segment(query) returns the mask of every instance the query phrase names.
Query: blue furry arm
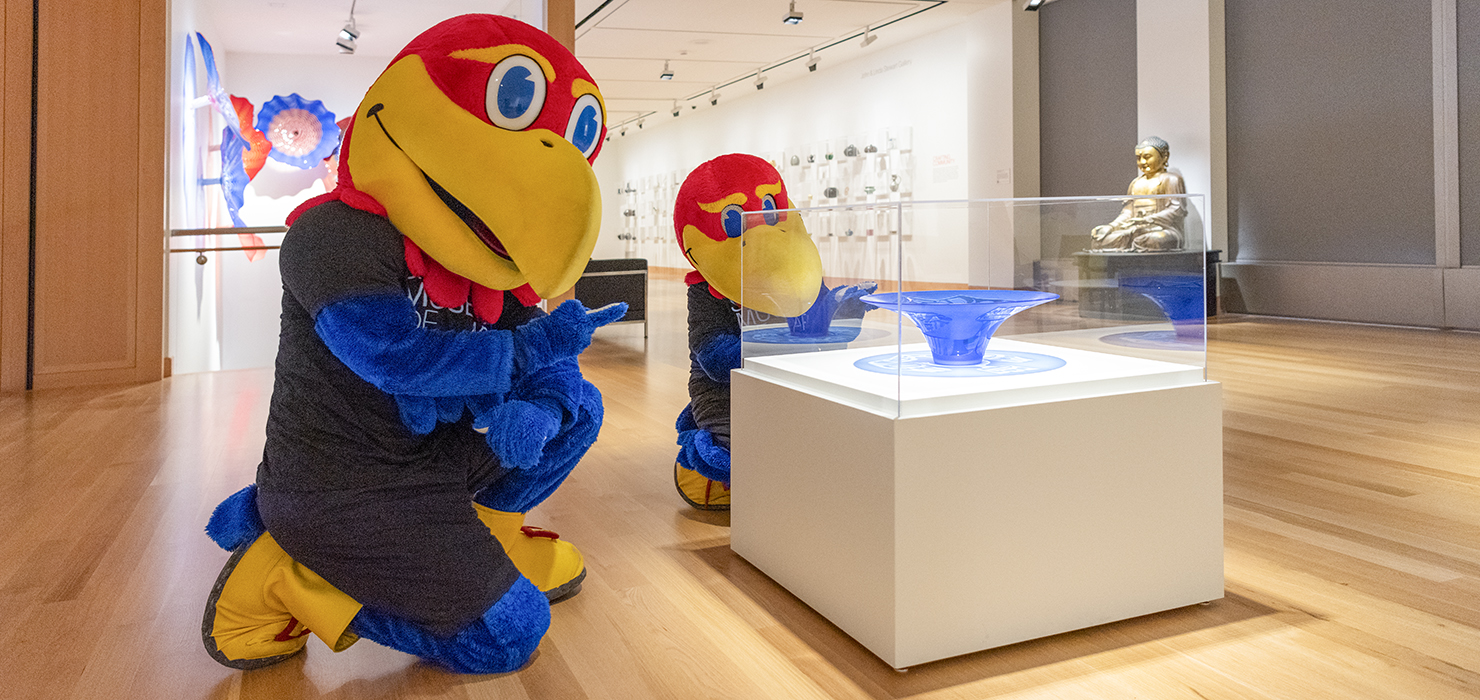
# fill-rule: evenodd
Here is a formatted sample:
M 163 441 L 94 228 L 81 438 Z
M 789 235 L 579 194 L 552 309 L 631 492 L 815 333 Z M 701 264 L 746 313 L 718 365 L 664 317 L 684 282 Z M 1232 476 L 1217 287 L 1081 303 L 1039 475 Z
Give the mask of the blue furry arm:
M 707 376 L 713 381 L 728 384 L 730 380 L 730 371 L 741 367 L 741 342 L 737 335 L 719 334 L 710 337 L 706 343 L 695 350 L 694 357 Z
M 391 394 L 434 397 L 507 392 L 513 369 L 514 345 L 511 332 L 495 330 L 471 332 L 440 331 L 419 328 L 413 302 L 398 293 L 346 299 L 324 307 L 316 316 L 315 331 L 335 356 L 358 375 L 379 389 Z
M 590 343 L 595 329 L 621 319 L 627 313 L 627 303 L 615 303 L 590 311 L 577 300 L 571 299 L 564 302 L 548 315 L 531 320 L 515 329 L 515 371 L 521 373 L 530 372 L 546 365 L 579 355 Z
M 730 370 L 737 368 L 741 365 L 740 327 L 735 309 L 728 300 L 718 299 L 709 293 L 707 284 L 690 285 L 687 294 L 689 337 L 689 347 L 695 361 L 712 381 L 728 384 Z

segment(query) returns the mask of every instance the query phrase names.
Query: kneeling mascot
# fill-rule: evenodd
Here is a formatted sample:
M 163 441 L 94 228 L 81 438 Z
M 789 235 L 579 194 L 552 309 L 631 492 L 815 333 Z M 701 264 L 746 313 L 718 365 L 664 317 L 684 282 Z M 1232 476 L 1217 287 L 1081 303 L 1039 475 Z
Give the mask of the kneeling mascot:
M 462 673 L 510 672 L 527 663 L 550 624 L 550 602 L 577 593 L 586 570 L 580 550 L 549 531 L 524 525 L 524 514 L 556 489 L 595 440 L 602 420 L 601 394 L 582 377 L 576 360 L 596 328 L 622 316 L 621 304 L 591 312 L 569 300 L 547 316 L 535 305 L 572 287 L 594 248 L 600 218 L 597 182 L 590 166 L 605 136 L 603 99 L 587 71 L 552 37 L 518 21 L 491 15 L 467 15 L 444 21 L 414 39 L 378 78 L 353 116 L 339 155 L 339 187 L 294 211 L 281 249 L 282 325 L 265 447 L 256 482 L 218 505 L 206 532 L 231 554 L 210 595 L 201 629 L 206 649 L 219 663 L 242 670 L 275 664 L 304 649 L 310 631 L 336 652 L 364 637 Z

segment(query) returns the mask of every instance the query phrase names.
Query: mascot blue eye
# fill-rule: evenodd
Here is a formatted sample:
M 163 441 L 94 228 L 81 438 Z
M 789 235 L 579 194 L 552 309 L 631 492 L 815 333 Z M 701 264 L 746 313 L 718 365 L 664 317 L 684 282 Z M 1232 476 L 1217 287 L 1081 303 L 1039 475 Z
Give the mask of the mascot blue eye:
M 544 105 L 547 87 L 540 65 L 529 56 L 515 55 L 504 59 L 496 65 L 489 78 L 486 95 L 486 110 L 490 121 L 497 126 L 511 130 L 523 130 L 532 124 L 539 115 Z
M 779 221 L 779 215 L 775 213 L 776 207 L 775 201 L 772 195 L 764 195 L 762 202 L 763 217 L 766 224 L 774 226 Z
M 589 159 L 599 143 L 599 137 L 604 120 L 602 106 L 598 97 L 593 94 L 585 94 L 578 99 L 572 109 L 570 120 L 567 126 L 566 139 L 577 148 Z
M 499 113 L 504 117 L 510 119 L 515 119 L 525 114 L 533 101 L 535 90 L 530 71 L 522 66 L 517 66 L 510 69 L 505 75 L 499 86 L 499 92 L 497 100 Z
M 745 229 L 744 212 L 740 206 L 735 204 L 732 204 L 725 207 L 721 212 L 722 224 L 724 230 L 728 238 L 736 238 L 741 236 Z

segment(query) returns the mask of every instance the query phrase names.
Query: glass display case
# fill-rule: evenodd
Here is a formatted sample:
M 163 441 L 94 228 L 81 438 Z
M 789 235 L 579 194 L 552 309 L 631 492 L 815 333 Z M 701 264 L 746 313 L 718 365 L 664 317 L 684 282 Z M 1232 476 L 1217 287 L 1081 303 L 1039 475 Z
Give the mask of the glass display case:
M 1218 385 L 1206 379 L 1206 320 L 1216 307 L 1199 195 L 872 203 L 747 214 L 741 265 L 742 368 L 732 374 L 732 548 L 896 668 L 1222 597 L 1221 411 Z M 781 267 L 765 253 L 771 227 L 782 216 L 800 216 L 821 264 L 812 302 L 781 299 L 787 288 L 765 277 Z M 791 318 L 760 312 L 762 307 L 800 310 Z M 1121 231 L 1125 250 L 1105 249 Z
M 1074 384 L 1079 390 L 1109 391 L 1177 385 L 1205 380 L 1205 321 L 1216 310 L 1211 267 L 1201 231 L 1201 197 L 1180 196 L 1189 212 L 1179 251 L 1113 252 L 1092 250 L 1092 229 L 1118 218 L 1126 198 L 1072 198 L 937 202 L 891 202 L 798 210 L 822 260 L 823 276 L 818 302 L 804 316 L 788 319 L 750 311 L 742 312 L 744 368 L 797 383 L 847 402 L 899 417 L 1035 400 Z M 764 294 L 765 282 L 742 272 L 742 294 Z M 944 355 L 963 351 L 970 353 L 952 360 Z M 1158 202 L 1170 196 L 1139 198 Z

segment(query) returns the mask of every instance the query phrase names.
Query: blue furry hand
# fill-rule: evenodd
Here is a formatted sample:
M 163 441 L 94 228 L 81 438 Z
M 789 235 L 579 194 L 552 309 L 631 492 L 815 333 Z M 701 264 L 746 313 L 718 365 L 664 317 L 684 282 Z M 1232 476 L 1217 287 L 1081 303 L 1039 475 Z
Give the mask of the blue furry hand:
M 474 427 L 480 431 L 486 431 L 486 440 L 493 453 L 509 468 L 526 469 L 536 466 L 540 461 L 545 445 L 559 433 L 563 417 L 560 410 L 521 400 L 511 400 L 494 407 L 476 419 Z
M 550 314 L 525 323 L 514 331 L 514 359 L 516 373 L 528 372 L 560 360 L 577 356 L 589 345 L 595 329 L 621 319 L 628 312 L 626 303 L 616 303 L 590 311 L 577 300 L 571 299 L 564 302 Z

